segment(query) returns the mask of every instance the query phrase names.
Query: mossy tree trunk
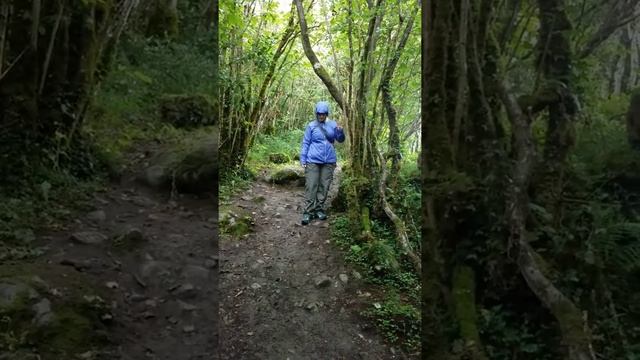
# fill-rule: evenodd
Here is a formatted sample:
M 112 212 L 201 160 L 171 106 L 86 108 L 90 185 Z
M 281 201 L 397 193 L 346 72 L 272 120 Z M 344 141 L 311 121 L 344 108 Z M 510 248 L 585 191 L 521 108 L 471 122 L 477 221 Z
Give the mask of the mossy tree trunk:
M 530 106 L 533 111 L 548 110 L 548 121 L 543 159 L 539 166 L 539 179 L 534 185 L 537 201 L 551 210 L 558 222 L 562 220 L 560 200 L 565 179 L 564 174 L 567 166 L 566 162 L 569 151 L 574 142 L 573 123 L 577 108 L 571 85 L 572 67 L 572 60 L 571 47 L 569 42 L 571 26 L 565 11 L 566 6 L 564 0 L 538 0 L 540 22 L 537 65 L 542 74 L 542 80 L 536 97 L 532 98 L 533 102 Z
M 586 315 L 551 281 L 547 273 L 548 265 L 529 243 L 527 232 L 527 220 L 529 216 L 529 199 L 527 190 L 534 166 L 536 153 L 533 137 L 530 127 L 531 119 L 531 113 L 525 112 L 505 87 L 501 86 L 502 97 L 512 124 L 512 128 L 514 136 L 514 153 L 516 161 L 512 168 L 512 184 L 508 190 L 506 215 L 508 219 L 510 228 L 509 246 L 518 249 L 517 263 L 521 273 L 531 290 L 544 305 L 554 316 L 558 323 L 562 336 L 562 345 L 568 360 L 594 360 L 595 356 L 591 343 L 591 336 Z
M 400 170 L 401 148 L 400 132 L 398 127 L 397 118 L 397 112 L 393 104 L 393 98 L 391 88 L 391 81 L 397 65 L 411 33 L 418 9 L 415 9 L 410 15 L 406 25 L 401 34 L 400 39 L 389 61 L 386 65 L 382 77 L 380 85 L 380 90 L 382 94 L 382 102 L 387 115 L 389 126 L 388 154 L 384 158 L 380 165 L 384 167 L 387 159 L 391 158 L 392 163 L 389 182 L 392 189 L 396 190 L 398 175 Z
M 423 139 L 426 149 L 422 171 L 424 179 L 423 220 L 426 225 L 423 237 L 423 335 L 423 358 L 447 359 L 458 355 L 449 353 L 450 344 L 457 338 L 465 342 L 465 356 L 474 359 L 486 359 L 480 339 L 476 318 L 475 295 L 476 262 L 467 260 L 477 255 L 479 246 L 486 240 L 474 234 L 482 233 L 483 226 L 477 224 L 491 221 L 486 210 L 496 206 L 488 191 L 490 185 L 484 179 L 491 178 L 498 166 L 484 166 L 492 153 L 499 153 L 492 106 L 488 97 L 487 82 L 496 73 L 487 57 L 495 56 L 494 49 L 486 45 L 488 23 L 483 23 L 483 17 L 490 15 L 491 1 L 463 1 L 457 3 L 441 0 L 431 2 L 423 20 L 423 28 L 426 32 L 426 50 L 423 46 L 423 88 L 425 101 L 423 105 Z M 458 330 L 454 337 L 449 330 L 452 326 Z M 475 230 L 463 231 L 470 226 L 475 226 Z M 466 211 L 471 204 L 476 210 Z
M 541 87 L 531 96 L 524 96 L 517 103 L 498 80 L 498 49 L 491 35 L 494 0 L 471 0 L 458 3 L 435 0 L 428 5 L 423 22 L 426 40 L 423 44 L 423 88 L 425 101 L 423 105 L 423 139 L 426 152 L 423 161 L 423 218 L 426 226 L 423 236 L 423 358 L 448 358 L 448 346 L 459 337 L 469 345 L 466 357 L 484 359 L 475 313 L 475 300 L 491 296 L 490 292 L 475 286 L 476 273 L 489 277 L 510 278 L 513 283 L 523 283 L 549 309 L 558 322 L 566 355 L 571 359 L 589 359 L 593 357 L 588 326 L 582 318 L 580 309 L 554 285 L 542 270 L 548 264 L 528 243 L 529 200 L 527 190 L 530 176 L 540 175 L 535 188 L 546 207 L 558 205 L 553 200 L 561 188 L 566 158 L 572 143 L 571 121 L 576 110 L 570 88 L 571 67 L 570 46 L 567 35 L 570 28 L 565 13 L 565 3 L 560 0 L 539 0 L 541 28 L 539 34 L 538 63 L 544 80 Z M 532 168 L 535 163 L 532 136 L 529 126 L 532 116 L 544 110 L 548 111 L 549 123 L 543 162 L 550 169 Z M 501 99 L 511 120 L 512 154 L 507 153 L 508 143 L 499 120 Z M 518 250 L 517 260 L 504 255 L 514 248 Z M 484 267 L 488 262 L 493 264 L 495 274 L 488 274 Z M 515 265 L 520 271 L 520 275 L 504 272 Z M 449 332 L 451 324 L 457 324 L 457 332 Z M 510 233 L 509 241 L 504 241 L 504 232 Z M 506 193 L 495 189 L 509 189 Z
M 22 1 L 12 0 L 4 4 L 6 32 L 2 39 L 2 69 L 0 84 L 0 146 L 7 148 L 0 152 L 5 158 L 0 163 L 11 166 L 13 170 L 3 169 L 0 172 L 17 171 L 16 166 L 29 166 L 25 163 L 16 164 L 14 155 L 19 154 L 21 158 L 32 155 L 41 160 L 46 156 L 52 157 L 55 164 L 59 160 L 56 155 L 63 153 L 74 141 L 81 126 L 94 89 L 108 68 L 109 63 L 119 35 L 126 24 L 126 20 L 135 5 L 134 1 L 125 0 L 99 1 Z

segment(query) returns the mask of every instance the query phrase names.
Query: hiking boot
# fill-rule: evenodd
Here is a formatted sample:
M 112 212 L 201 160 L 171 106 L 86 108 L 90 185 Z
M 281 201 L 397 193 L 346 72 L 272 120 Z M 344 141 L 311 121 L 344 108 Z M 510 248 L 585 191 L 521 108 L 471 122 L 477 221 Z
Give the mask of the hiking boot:
M 326 213 L 322 210 L 318 210 L 316 213 L 316 217 L 320 220 L 326 220 L 327 218 L 327 217 Z
M 308 225 L 311 220 L 311 215 L 308 213 L 304 213 L 301 221 L 302 225 Z

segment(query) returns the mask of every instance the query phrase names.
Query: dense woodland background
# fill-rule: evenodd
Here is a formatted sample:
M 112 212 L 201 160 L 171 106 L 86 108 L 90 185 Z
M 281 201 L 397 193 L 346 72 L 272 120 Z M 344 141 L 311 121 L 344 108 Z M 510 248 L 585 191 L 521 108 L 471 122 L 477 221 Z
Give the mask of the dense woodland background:
M 640 57 L 640 7 L 633 0 L 475 0 L 419 2 L 378 0 L 294 1 L 290 4 L 250 1 L 154 0 L 8 1 L 0 3 L 0 214 L 0 260 L 26 262 L 42 252 L 31 244 L 41 230 L 62 229 L 93 191 L 127 174 L 137 159 L 161 149 L 163 155 L 151 158 L 163 171 L 146 181 L 161 186 L 194 188 L 216 184 L 219 171 L 222 202 L 266 172 L 294 168 L 304 125 L 312 119 L 313 103 L 324 98 L 332 101 L 333 118 L 346 128 L 348 141 L 340 147 L 342 178 L 332 224 L 335 241 L 370 282 L 384 287 L 388 300 L 367 312 L 391 341 L 417 352 L 421 332 L 424 358 L 523 359 L 640 359 L 638 266 L 640 262 L 638 207 L 640 155 L 629 144 L 639 138 L 640 111 L 629 106 L 637 92 Z M 6 337 L 0 343 L 19 347 L 20 338 Z M 219 146 L 220 163 L 211 163 Z
M 69 242 L 70 233 L 96 209 L 96 199 L 111 196 L 113 188 L 133 188 L 132 182 L 145 183 L 160 199 L 175 200 L 181 194 L 190 193 L 209 198 L 217 189 L 218 118 L 216 108 L 217 90 L 217 3 L 210 1 L 64 0 L 40 1 L 9 0 L 0 2 L 0 278 L 0 357 L 11 359 L 44 359 L 97 358 L 99 352 L 112 345 L 105 338 L 117 339 L 112 322 L 104 318 L 105 307 L 96 293 L 106 299 L 104 285 L 91 276 L 47 258 L 53 253 L 65 252 L 48 236 L 54 234 Z M 35 321 L 32 299 L 12 298 L 20 287 L 38 289 L 45 311 L 49 308 L 48 322 Z M 102 220 L 111 212 L 102 198 L 101 208 Z M 55 296 L 42 289 L 43 284 L 58 291 Z M 121 326 L 126 320 L 118 317 L 117 322 Z M 120 231 L 126 231 L 126 219 Z M 79 259 L 85 263 L 94 259 Z
M 637 281 L 639 260 L 638 183 L 640 154 L 629 145 L 637 137 L 637 107 L 629 111 L 630 98 L 637 99 L 638 69 L 639 9 L 636 1 L 573 1 L 563 0 L 515 1 L 471 0 L 458 2 L 440 1 L 427 2 L 424 14 L 425 30 L 423 77 L 424 194 L 422 211 L 425 228 L 423 247 L 423 332 L 424 358 L 527 359 L 637 359 L 640 355 L 638 335 Z
M 175 179 L 198 186 L 198 179 L 205 181 L 209 190 L 215 189 L 216 153 L 217 134 L 214 125 L 216 121 L 217 22 L 212 3 L 207 1 L 81 1 L 4 1 L 0 7 L 0 107 L 1 181 L 0 231 L 3 243 L 28 240 L 37 229 L 55 226 L 82 198 L 109 180 L 119 180 L 126 173 L 135 170 L 136 158 L 150 157 L 162 149 L 167 155 L 150 161 L 161 167 L 164 173 L 153 179 L 159 185 L 167 185 L 167 173 L 173 173 Z M 187 164 L 189 156 L 198 158 Z

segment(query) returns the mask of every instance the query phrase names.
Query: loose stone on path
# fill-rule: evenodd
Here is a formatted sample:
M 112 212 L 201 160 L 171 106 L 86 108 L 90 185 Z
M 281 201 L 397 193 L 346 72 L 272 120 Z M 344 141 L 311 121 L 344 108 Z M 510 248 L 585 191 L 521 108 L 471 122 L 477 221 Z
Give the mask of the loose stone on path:
M 95 231 L 85 231 L 81 232 L 77 232 L 71 235 L 70 240 L 74 242 L 79 244 L 90 245 L 96 245 L 101 244 L 109 238 L 105 235 Z

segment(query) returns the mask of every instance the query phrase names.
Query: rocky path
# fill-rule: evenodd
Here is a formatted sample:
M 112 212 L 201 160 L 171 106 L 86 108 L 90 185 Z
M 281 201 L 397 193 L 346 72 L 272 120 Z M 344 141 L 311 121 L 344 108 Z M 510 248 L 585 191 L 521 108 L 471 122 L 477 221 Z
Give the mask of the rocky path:
M 287 360 L 330 359 L 406 359 L 405 355 L 386 345 L 372 326 L 358 315 L 358 311 L 364 307 L 368 296 L 357 272 L 349 269 L 342 261 L 342 256 L 330 242 L 329 224 L 316 219 L 308 226 L 300 226 L 300 206 L 303 194 L 302 187 L 272 185 L 259 182 L 232 200 L 231 207 L 241 213 L 251 214 L 254 221 L 254 232 L 240 238 L 221 237 L 220 249 L 221 267 L 220 271 L 221 315 L 221 359 L 276 359 Z M 330 196 L 334 198 L 338 183 L 336 178 Z
M 95 210 L 78 219 L 64 230 L 44 236 L 40 242 L 50 250 L 37 261 L 48 269 L 38 277 L 51 288 L 43 296 L 51 299 L 52 307 L 45 309 L 55 314 L 57 303 L 63 306 L 71 301 L 68 295 L 79 289 L 61 287 L 53 278 L 80 278 L 82 282 L 103 290 L 107 308 L 101 317 L 112 345 L 75 355 L 82 359 L 135 360 L 177 360 L 218 359 L 218 290 L 217 207 L 217 194 L 195 196 L 187 195 L 171 199 L 169 195 L 148 189 L 132 181 L 124 181 L 95 196 Z M 94 298 L 96 293 L 88 289 L 76 294 L 76 298 Z

